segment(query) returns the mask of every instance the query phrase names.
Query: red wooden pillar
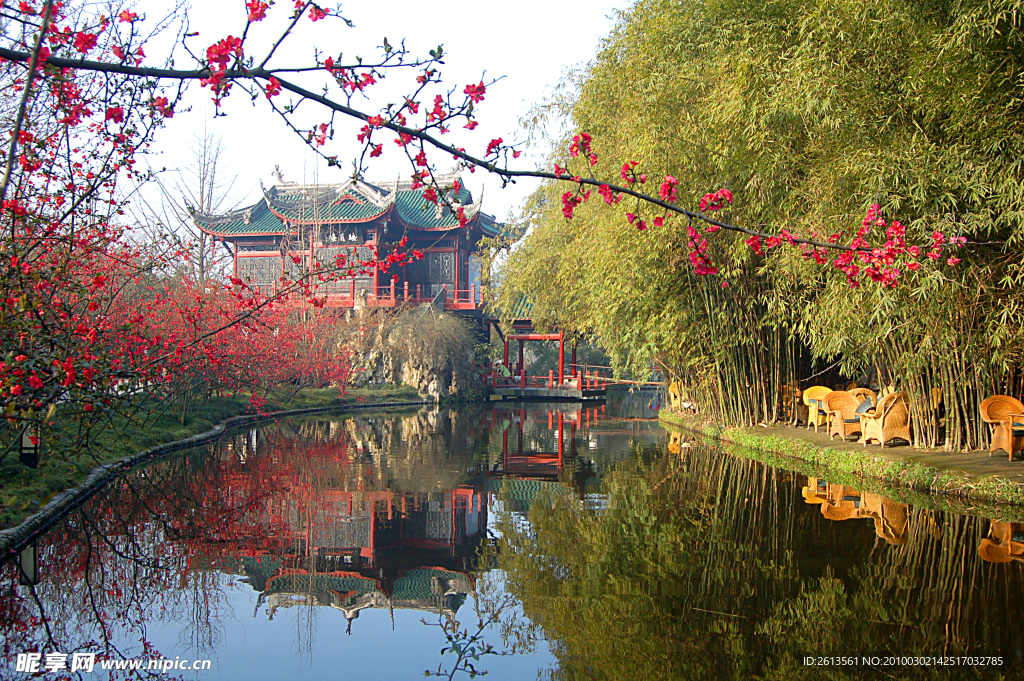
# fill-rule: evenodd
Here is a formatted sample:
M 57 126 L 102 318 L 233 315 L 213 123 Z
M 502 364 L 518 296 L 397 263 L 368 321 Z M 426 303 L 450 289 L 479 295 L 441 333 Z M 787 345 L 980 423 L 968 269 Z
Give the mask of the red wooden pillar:
M 404 300 L 408 300 L 409 298 L 409 284 L 408 280 L 405 280 L 403 284 L 403 288 Z
M 509 344 L 507 336 L 504 341 L 504 347 L 503 362 L 506 368 L 509 368 L 508 363 L 509 365 Z
M 421 289 L 421 284 L 417 284 L 416 287 L 416 296 L 417 300 L 422 298 Z
M 461 281 L 460 275 L 461 273 L 461 262 L 460 235 L 456 233 L 455 242 L 455 247 L 453 251 L 454 267 L 454 299 L 457 303 L 459 296 L 459 285 Z
M 391 280 L 390 289 L 390 300 L 393 305 L 395 302 L 395 280 L 393 279 Z
M 558 461 L 559 469 L 561 469 L 563 464 L 563 450 L 564 446 L 563 441 L 563 414 L 559 411 L 558 420 L 558 434 L 557 438 L 558 452 Z
M 524 342 L 521 338 L 518 342 L 519 346 L 519 370 L 521 377 L 521 387 L 524 388 L 526 387 L 525 380 L 526 375 L 524 361 Z
M 375 559 L 375 538 L 376 512 L 375 504 L 371 511 L 370 538 L 369 544 L 371 563 L 372 564 Z
M 564 332 L 560 331 L 559 334 L 559 357 L 558 380 L 558 385 L 560 389 L 563 384 L 564 376 Z
M 571 362 L 572 372 L 571 374 L 574 378 L 577 374 L 577 365 L 576 367 L 577 359 L 577 345 L 575 342 L 572 349 L 571 358 Z
M 375 267 L 373 272 L 372 289 L 372 298 L 376 299 L 378 295 L 379 279 L 379 270 Z
M 474 307 L 476 306 L 476 292 L 475 283 L 470 283 L 470 297 Z
M 549 375 L 548 388 L 549 390 L 553 389 L 554 381 L 554 374 L 553 370 L 549 370 Z
M 350 290 L 351 298 L 354 305 L 356 294 L 356 282 L 354 276 L 350 281 Z

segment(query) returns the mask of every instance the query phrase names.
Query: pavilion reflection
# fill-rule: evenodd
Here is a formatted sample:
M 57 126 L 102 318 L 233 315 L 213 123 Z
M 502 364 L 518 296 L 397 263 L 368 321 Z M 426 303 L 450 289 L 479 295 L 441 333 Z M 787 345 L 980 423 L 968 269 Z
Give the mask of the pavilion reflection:
M 431 454 L 446 454 L 445 450 L 409 446 L 409 430 L 394 418 L 376 423 L 350 419 L 344 422 L 308 423 L 296 433 L 285 429 L 253 431 L 222 442 L 220 456 L 230 469 L 213 493 L 221 497 L 211 506 L 240 509 L 231 539 L 202 534 L 192 548 L 201 567 L 242 577 L 258 594 L 258 603 L 272 619 L 281 608 L 324 606 L 342 611 L 350 624 L 364 608 L 413 609 L 454 615 L 473 589 L 472 571 L 479 547 L 486 539 L 489 494 L 481 483 L 454 484 L 453 466 L 465 468 L 470 461 L 431 461 Z M 275 492 L 249 503 L 250 467 L 259 459 L 269 460 L 258 486 Z M 435 485 L 407 484 L 409 473 L 425 473 L 417 478 L 438 481 Z

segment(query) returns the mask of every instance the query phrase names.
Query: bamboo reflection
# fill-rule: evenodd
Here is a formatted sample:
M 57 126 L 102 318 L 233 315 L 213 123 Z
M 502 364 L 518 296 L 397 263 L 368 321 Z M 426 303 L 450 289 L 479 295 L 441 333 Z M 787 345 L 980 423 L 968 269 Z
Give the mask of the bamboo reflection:
M 500 563 L 529 616 L 555 641 L 560 665 L 553 678 L 703 678 L 708 677 L 817 678 L 819 673 L 800 662 L 805 655 L 1003 655 L 1007 667 L 984 669 L 901 667 L 904 678 L 997 678 L 1011 670 L 1024 652 L 1017 636 L 1024 611 L 1024 526 L 924 509 L 915 509 L 877 494 L 822 480 L 782 473 L 746 459 L 731 457 L 672 433 L 669 457 L 640 457 L 605 474 L 601 490 L 608 497 L 611 513 L 594 513 L 559 497 L 531 509 L 529 530 L 503 519 L 499 525 L 505 537 Z M 833 667 L 829 678 L 863 678 L 865 669 Z

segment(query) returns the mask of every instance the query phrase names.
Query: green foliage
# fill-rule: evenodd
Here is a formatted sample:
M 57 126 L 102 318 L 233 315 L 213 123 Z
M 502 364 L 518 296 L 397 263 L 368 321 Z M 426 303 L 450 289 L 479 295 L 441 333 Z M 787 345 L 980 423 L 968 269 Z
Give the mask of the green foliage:
M 683 204 L 725 185 L 737 198 L 725 219 L 774 233 L 784 229 L 802 235 L 854 234 L 870 203 L 907 225 L 909 242 L 930 244 L 933 230 L 979 242 L 963 250 L 960 267 L 926 260 L 918 272 L 905 271 L 897 288 L 850 288 L 843 273 L 802 258 L 798 249 L 783 247 L 757 257 L 732 233 L 711 234 L 710 255 L 722 276 L 699 277 L 690 270 L 685 222 L 675 219 L 640 232 L 626 223 L 624 212 L 651 211 L 634 205 L 607 206 L 595 195 L 567 222 L 560 212 L 563 186 L 547 185 L 532 196 L 523 218 L 533 227 L 524 244 L 510 254 L 500 294 L 507 300 L 525 293 L 533 303 L 535 320 L 594 336 L 618 365 L 638 369 L 654 359 L 685 384 L 704 411 L 735 424 L 775 419 L 778 384 L 808 377 L 809 360 L 838 361 L 849 376 L 874 363 L 913 395 L 916 439 L 933 444 L 944 434 L 951 449 L 984 445 L 989 433 L 977 414 L 981 399 L 995 392 L 1022 392 L 1020 365 L 1024 356 L 1024 259 L 1019 255 L 1024 241 L 1024 53 L 1018 8 L 1013 1 L 903 2 L 713 0 L 701 3 L 642 0 L 624 13 L 592 63 L 567 84 L 569 95 L 547 114 L 568 116 L 570 130 L 557 148 L 554 161 L 566 158 L 568 137 L 578 130 L 593 134 L 597 177 L 616 178 L 622 161 L 640 160 L 652 195 L 663 175 L 677 176 Z M 949 415 L 943 434 L 928 407 L 931 388 L 940 389 Z

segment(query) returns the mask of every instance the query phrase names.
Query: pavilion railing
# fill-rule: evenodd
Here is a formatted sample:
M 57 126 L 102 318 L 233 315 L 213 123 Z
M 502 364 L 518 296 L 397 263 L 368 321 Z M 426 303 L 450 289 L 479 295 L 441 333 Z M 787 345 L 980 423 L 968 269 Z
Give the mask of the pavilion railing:
M 371 307 L 395 307 L 404 303 L 421 304 L 433 302 L 435 296 L 431 294 L 428 286 L 406 282 L 399 284 L 393 282 L 390 285 L 367 290 L 366 299 L 367 305 Z M 454 288 L 449 290 L 447 285 L 443 285 L 441 290 L 445 309 L 458 310 L 475 310 L 483 304 L 483 293 L 477 289 L 476 283 L 472 283 L 467 289 Z M 353 282 L 348 286 L 335 287 L 327 293 L 333 303 L 347 307 L 354 306 L 361 290 Z

